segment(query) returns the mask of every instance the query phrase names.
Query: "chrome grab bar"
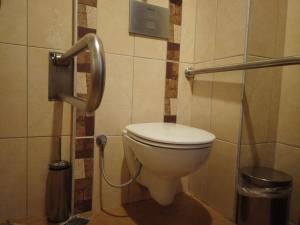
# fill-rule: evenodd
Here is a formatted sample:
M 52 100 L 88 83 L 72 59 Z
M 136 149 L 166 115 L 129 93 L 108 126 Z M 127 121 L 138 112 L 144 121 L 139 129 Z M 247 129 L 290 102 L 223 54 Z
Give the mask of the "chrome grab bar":
M 213 67 L 206 68 L 195 70 L 192 68 L 188 68 L 185 70 L 185 74 L 187 78 L 194 78 L 195 75 L 200 74 L 212 73 L 221 72 L 231 71 L 242 70 L 254 69 L 271 67 L 275 67 L 291 65 L 295 65 L 300 64 L 300 57 L 285 57 L 287 58 L 274 59 L 257 61 L 253 62 L 238 64 L 225 66 Z
M 61 86 L 58 90 L 54 90 L 57 92 L 51 94 L 55 96 L 49 99 L 58 99 L 69 103 L 77 108 L 88 112 L 92 112 L 96 110 L 99 106 L 102 99 L 105 86 L 105 60 L 103 44 L 98 36 L 94 34 L 87 34 L 77 42 L 73 47 L 63 54 L 54 52 L 50 53 L 50 57 L 54 66 L 59 67 L 63 67 L 70 66 L 70 63 L 73 62 L 73 58 L 81 52 L 89 48 L 90 58 L 90 67 L 91 85 L 89 88 L 87 102 L 73 95 L 73 91 L 64 91 L 64 88 L 62 86 L 67 86 L 66 82 L 73 81 L 73 78 L 62 81 L 56 86 Z M 74 76 L 73 69 L 72 65 L 72 76 Z M 55 78 L 52 80 L 59 79 L 64 79 L 62 78 Z M 64 76 L 61 71 L 61 73 L 59 76 Z

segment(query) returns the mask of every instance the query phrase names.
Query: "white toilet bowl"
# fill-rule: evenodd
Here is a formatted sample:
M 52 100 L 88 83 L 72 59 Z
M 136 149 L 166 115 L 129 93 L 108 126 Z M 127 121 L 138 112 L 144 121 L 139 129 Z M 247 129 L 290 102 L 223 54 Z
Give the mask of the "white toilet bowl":
M 168 205 L 173 202 L 180 180 L 180 178 L 194 172 L 201 167 L 208 157 L 215 137 L 214 135 L 203 130 L 177 124 L 169 123 L 147 123 L 143 124 L 133 124 L 126 127 L 123 133 L 123 141 L 125 156 L 131 175 L 137 174 L 140 162 L 143 166 L 140 174 L 137 179 L 137 182 L 148 188 L 151 195 L 156 201 L 162 205 Z

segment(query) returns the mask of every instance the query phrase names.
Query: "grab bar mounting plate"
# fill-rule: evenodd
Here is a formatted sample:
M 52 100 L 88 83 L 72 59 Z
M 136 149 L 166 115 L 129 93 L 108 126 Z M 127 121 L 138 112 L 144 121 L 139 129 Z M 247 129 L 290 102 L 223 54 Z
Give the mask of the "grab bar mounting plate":
M 72 59 L 71 58 L 68 64 L 63 66 L 59 66 L 55 65 L 55 61 L 54 61 L 57 56 L 60 56 L 64 53 L 54 52 L 50 52 L 49 55 L 49 69 L 48 96 L 48 100 L 51 101 L 61 101 L 59 94 L 65 94 L 63 95 L 73 96 L 74 84 L 74 60 Z

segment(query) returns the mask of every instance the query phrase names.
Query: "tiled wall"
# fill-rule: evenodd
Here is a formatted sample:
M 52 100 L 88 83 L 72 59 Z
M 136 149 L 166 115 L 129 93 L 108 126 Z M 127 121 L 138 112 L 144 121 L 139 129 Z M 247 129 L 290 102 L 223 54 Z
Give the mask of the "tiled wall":
M 299 66 L 288 66 L 290 67 L 254 70 L 246 72 L 245 81 L 245 94 L 243 102 L 244 117 L 242 135 L 241 162 L 240 167 L 251 165 L 272 167 L 286 172 L 293 176 L 294 180 L 294 191 L 292 195 L 291 210 L 291 222 L 297 225 L 300 215 L 300 207 L 299 203 L 300 195 L 299 188 L 300 182 L 300 178 L 298 174 L 299 168 L 298 164 L 300 152 L 298 143 L 300 132 L 298 119 L 299 109 L 298 103 L 300 94 L 298 88 L 299 80 L 298 78 Z M 288 56 L 294 56 L 299 55 L 299 30 L 296 25 L 300 20 L 298 15 L 300 8 L 300 4 L 296 1 L 291 0 L 281 1 L 268 0 L 264 1 L 251 0 L 248 47 L 248 61 Z
M 217 138 L 213 147 L 210 158 L 202 168 L 194 174 L 189 177 L 189 190 L 195 197 L 205 201 L 211 206 L 216 209 L 228 218 L 234 219 L 235 203 L 235 189 L 238 145 L 239 141 L 241 110 L 241 104 L 243 76 L 243 72 L 239 71 L 235 72 L 230 72 L 214 74 L 200 75 L 196 77 L 192 84 L 192 90 L 189 94 L 191 99 L 190 125 L 207 130 L 215 134 Z M 239 63 L 244 61 L 245 45 L 247 27 L 248 1 L 231 0 L 229 1 L 215 0 L 211 1 L 203 0 L 198 0 L 195 5 L 196 13 L 194 67 L 199 68 Z
M 279 104 L 280 102 L 281 78 L 281 68 L 272 68 L 270 69 L 264 69 L 250 70 L 246 72 L 245 81 L 245 93 L 243 101 L 243 119 L 241 147 L 241 158 L 240 167 L 251 165 L 272 167 L 274 165 L 275 147 L 277 132 Z M 256 61 L 279 57 L 283 55 L 284 47 L 285 24 L 286 12 L 286 1 L 277 1 L 269 0 L 263 1 L 251 0 L 250 11 L 248 39 L 247 54 L 247 61 Z M 269 32 L 262 32 L 267 29 Z
M 62 136 L 62 159 L 70 159 L 71 109 L 70 105 L 48 101 L 48 53 L 51 48 L 62 52 L 72 46 L 72 0 L 61 1 L 55 0 L 51 1 L 29 0 L 2 0 L 0 10 L 0 100 L 1 104 L 0 117 L 0 175 L 1 179 L 0 186 L 0 222 L 6 219 L 11 219 L 29 216 L 39 216 L 44 214 L 45 187 L 49 162 L 58 158 L 59 142 L 58 136 Z
M 294 179 L 294 190 L 292 195 L 291 208 L 291 220 L 294 224 L 298 224 L 300 216 L 300 168 L 299 164 L 300 156 L 300 121 L 299 117 L 300 109 L 300 94 L 299 90 L 300 80 L 299 74 L 300 70 L 300 66 L 291 66 L 283 68 L 282 73 L 281 92 L 277 135 L 277 139 L 275 155 L 275 168 L 282 170 L 292 175 Z M 286 24 L 284 55 L 287 56 L 300 56 L 300 29 L 298 25 L 300 21 L 300 2 L 293 0 L 287 0 L 286 20 L 283 20 Z

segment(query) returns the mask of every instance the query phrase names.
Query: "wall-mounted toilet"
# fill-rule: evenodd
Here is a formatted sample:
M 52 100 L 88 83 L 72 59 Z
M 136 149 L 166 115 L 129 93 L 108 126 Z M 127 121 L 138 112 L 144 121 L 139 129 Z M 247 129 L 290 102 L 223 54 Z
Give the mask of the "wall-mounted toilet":
M 201 167 L 208 157 L 213 143 L 215 139 L 214 135 L 206 131 L 199 129 L 177 124 L 169 123 L 146 123 L 142 124 L 135 124 L 129 125 L 124 129 L 123 136 L 123 142 L 126 161 L 131 175 L 134 176 L 137 172 L 141 163 L 142 169 L 140 174 L 137 179 L 138 183 L 148 188 L 151 195 L 156 201 L 162 205 L 168 205 L 173 202 L 181 177 L 185 176 L 194 172 Z

